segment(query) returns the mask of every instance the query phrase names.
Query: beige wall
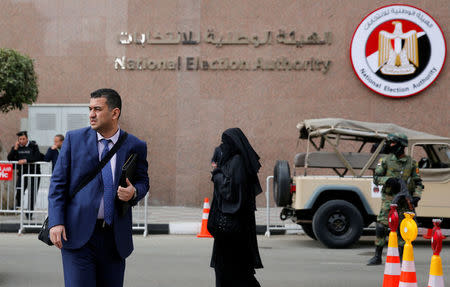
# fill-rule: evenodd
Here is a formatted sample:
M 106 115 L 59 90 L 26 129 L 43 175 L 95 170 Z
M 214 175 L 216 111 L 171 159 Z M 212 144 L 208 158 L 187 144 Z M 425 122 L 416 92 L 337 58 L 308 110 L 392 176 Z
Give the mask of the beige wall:
M 420 94 L 404 99 L 392 99 L 375 94 L 363 85 L 354 74 L 349 57 L 349 48 L 353 33 L 360 21 L 369 13 L 379 7 L 398 2 L 364 0 L 342 1 L 315 0 L 307 1 L 282 0 L 278 1 L 196 1 L 192 0 L 130 1 L 84 0 L 62 1 L 56 0 L 22 1 L 2 0 L 0 4 L 0 46 L 16 49 L 34 58 L 40 89 L 38 103 L 87 103 L 90 92 L 101 87 L 111 87 L 118 90 L 124 101 L 122 127 L 148 142 L 150 168 L 152 204 L 186 205 L 201 206 L 203 197 L 211 195 L 209 162 L 214 146 L 218 144 L 222 130 L 236 126 L 241 127 L 262 159 L 261 181 L 271 174 L 276 159 L 293 159 L 297 141 L 296 123 L 306 118 L 339 117 L 367 121 L 392 122 L 406 127 L 450 137 L 449 98 L 450 81 L 447 63 L 436 82 Z M 193 46 L 182 45 L 137 47 L 119 45 L 118 40 L 119 32 L 155 32 L 190 31 L 205 33 L 209 27 L 221 32 L 237 31 L 250 34 L 282 29 L 295 30 L 303 34 L 333 32 L 333 45 L 297 48 L 280 45 L 217 47 L 204 43 Z M 114 71 L 114 58 L 122 56 L 134 57 L 145 56 L 160 59 L 195 56 L 210 58 L 242 58 L 253 60 L 259 57 L 274 58 L 284 56 L 294 59 L 307 59 L 311 57 L 332 60 L 332 65 L 327 74 L 311 71 Z M 449 40 L 450 6 L 447 0 L 407 1 L 432 15 L 443 29 L 445 38 Z M 27 110 L 0 115 L 0 135 L 2 143 L 7 146 L 12 145 L 22 117 L 27 117 Z M 260 195 L 259 204 L 264 202 Z

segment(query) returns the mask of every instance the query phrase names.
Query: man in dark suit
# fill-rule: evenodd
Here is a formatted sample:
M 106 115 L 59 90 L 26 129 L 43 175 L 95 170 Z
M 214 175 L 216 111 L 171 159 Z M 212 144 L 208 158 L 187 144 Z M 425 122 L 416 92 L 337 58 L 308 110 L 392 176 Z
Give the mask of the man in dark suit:
M 54 137 L 54 144 L 50 147 L 48 149 L 46 155 L 45 153 L 44 161 L 51 162 L 52 162 L 52 171 L 53 171 L 56 164 L 57 159 L 62 146 L 64 140 L 64 136 L 61 134 L 59 134 Z
M 129 134 L 117 152 L 99 173 L 70 200 L 70 195 L 82 179 L 96 167 L 107 152 L 112 149 L 124 132 L 120 128 L 118 123 L 121 111 L 121 99 L 118 93 L 111 89 L 100 89 L 91 94 L 89 109 L 90 127 L 68 132 L 63 145 L 51 179 L 49 194 L 49 217 L 50 239 L 61 250 L 63 263 L 65 286 L 80 286 L 84 287 L 103 286 L 114 287 L 123 285 L 125 265 L 125 258 L 129 256 L 133 250 L 132 231 L 132 218 L 131 210 L 120 216 L 114 203 L 114 198 L 127 202 L 132 206 L 145 196 L 149 188 L 147 153 L 146 143 Z M 127 188 L 120 187 L 118 183 L 123 165 L 129 156 L 135 152 L 138 156 L 133 184 L 127 179 Z

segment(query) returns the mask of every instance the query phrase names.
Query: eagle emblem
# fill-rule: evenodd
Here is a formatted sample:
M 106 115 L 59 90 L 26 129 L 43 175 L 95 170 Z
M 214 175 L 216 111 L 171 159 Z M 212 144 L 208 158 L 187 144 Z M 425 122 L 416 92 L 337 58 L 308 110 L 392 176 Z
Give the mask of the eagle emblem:
M 381 73 L 388 75 L 406 75 L 414 73 L 414 72 L 419 65 L 418 48 L 417 31 L 413 30 L 403 33 L 401 21 L 393 21 L 392 23 L 395 27 L 393 33 L 390 33 L 386 31 L 380 31 L 378 39 L 378 66 L 381 67 Z

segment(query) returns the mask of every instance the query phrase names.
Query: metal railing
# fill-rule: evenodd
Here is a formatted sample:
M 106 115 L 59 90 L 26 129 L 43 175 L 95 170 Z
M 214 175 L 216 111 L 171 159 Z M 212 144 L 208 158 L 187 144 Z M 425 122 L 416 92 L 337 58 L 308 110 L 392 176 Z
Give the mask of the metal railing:
M 0 164 L 13 164 L 13 176 L 12 180 L 6 181 L 0 181 L 0 215 L 4 219 L 0 221 L 6 221 L 10 223 L 15 223 L 19 222 L 19 234 L 25 232 L 27 228 L 40 228 L 48 213 L 48 193 L 51 175 L 51 163 L 43 162 L 29 163 L 27 171 L 31 170 L 36 171 L 38 164 L 42 173 L 38 174 L 34 173 L 23 173 L 25 169 L 23 165 L 19 165 L 17 161 L 0 161 Z M 148 236 L 148 192 L 147 195 L 132 208 L 133 223 L 132 230 L 143 231 L 143 237 Z M 18 204 L 17 200 L 20 200 L 20 204 Z
M 143 235 L 145 238 L 148 234 L 148 201 L 149 193 L 147 193 L 145 197 L 139 201 L 137 205 L 132 208 L 133 225 L 132 229 L 135 230 L 143 230 Z
M 12 180 L 0 180 L 0 214 L 18 215 L 21 211 L 21 188 L 28 194 L 34 193 L 35 195 L 40 193 L 37 191 L 48 189 L 49 185 L 49 179 L 41 181 L 39 179 L 35 179 L 22 182 L 19 175 L 28 174 L 37 174 L 38 170 L 44 174 L 51 174 L 51 163 L 47 162 L 39 162 L 23 164 L 18 164 L 18 161 L 0 161 L 0 164 L 11 164 L 13 167 L 12 176 Z M 28 204 L 28 196 L 24 201 Z
M 282 225 L 271 225 L 270 222 L 270 208 L 271 210 L 270 203 L 270 184 L 271 180 L 273 180 L 274 176 L 268 176 L 266 179 L 266 229 L 265 236 L 269 238 L 271 234 L 271 230 L 294 230 L 298 231 L 302 230 L 300 226 L 296 225 L 293 227 L 287 226 L 286 224 Z
M 21 179 L 21 186 L 20 191 L 21 195 L 20 216 L 20 227 L 18 233 L 20 234 L 24 232 L 26 228 L 40 228 L 42 225 L 48 212 L 47 213 L 48 205 L 47 199 L 42 202 L 44 206 L 36 206 L 37 201 L 36 199 L 39 194 L 41 198 L 43 197 L 47 198 L 48 193 L 48 189 L 44 189 L 39 192 L 39 183 L 40 179 L 45 178 L 50 178 L 52 174 L 22 174 Z M 25 187 L 24 189 L 25 180 L 27 180 L 29 189 L 28 190 L 27 196 L 25 196 Z M 34 181 L 34 190 L 30 187 L 30 183 Z M 37 214 L 43 215 L 37 219 L 36 216 Z M 32 219 L 34 214 L 35 220 Z M 45 191 L 46 194 L 41 194 Z

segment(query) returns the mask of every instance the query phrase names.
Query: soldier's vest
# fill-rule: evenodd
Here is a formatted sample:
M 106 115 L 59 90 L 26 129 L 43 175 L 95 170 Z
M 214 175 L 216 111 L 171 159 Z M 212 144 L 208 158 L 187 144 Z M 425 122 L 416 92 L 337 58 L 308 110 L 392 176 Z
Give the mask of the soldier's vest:
M 406 156 L 398 160 L 394 155 L 390 155 L 385 158 L 386 170 L 386 176 L 391 177 L 402 178 L 407 183 L 415 168 L 416 168 L 411 157 L 410 156 Z M 409 181 L 408 188 L 410 192 L 414 192 L 414 185 L 413 181 Z M 386 194 L 393 195 L 399 191 L 391 192 L 390 188 L 386 188 Z

